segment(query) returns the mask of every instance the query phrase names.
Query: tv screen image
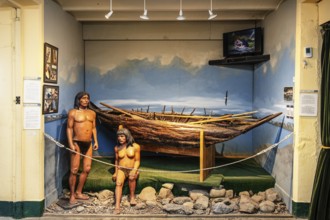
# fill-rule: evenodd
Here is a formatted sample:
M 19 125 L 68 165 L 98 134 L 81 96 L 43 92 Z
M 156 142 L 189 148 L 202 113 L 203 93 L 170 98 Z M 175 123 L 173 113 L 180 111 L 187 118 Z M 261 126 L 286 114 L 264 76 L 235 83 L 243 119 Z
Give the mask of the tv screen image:
M 262 48 L 262 32 L 261 28 L 252 28 L 250 29 L 241 30 L 237 31 L 229 32 L 223 34 L 223 41 L 224 55 L 225 57 L 238 56 L 255 55 L 259 55 L 263 53 Z

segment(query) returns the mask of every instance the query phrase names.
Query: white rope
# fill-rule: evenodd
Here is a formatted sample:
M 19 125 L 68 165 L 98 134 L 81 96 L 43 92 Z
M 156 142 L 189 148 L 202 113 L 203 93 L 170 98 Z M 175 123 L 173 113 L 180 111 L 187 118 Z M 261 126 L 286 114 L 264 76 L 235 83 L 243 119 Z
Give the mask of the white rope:
M 259 152 L 256 154 L 240 160 L 225 164 L 202 169 L 186 170 L 180 171 L 176 171 L 156 170 L 150 170 L 138 169 L 138 171 L 143 172 L 172 173 L 183 173 L 198 172 L 202 170 L 208 170 L 220 168 L 228 166 L 242 162 L 251 159 L 260 155 L 276 147 L 281 143 L 286 140 L 292 135 L 293 135 L 293 132 L 284 137 L 283 139 L 276 143 Z M 46 133 L 44 133 L 45 137 L 46 137 L 60 147 L 82 156 L 103 164 L 115 167 L 116 165 L 102 161 L 80 153 L 64 146 L 64 145 L 55 140 L 53 137 Z M 128 169 L 132 169 L 134 168 L 129 168 L 117 165 L 118 168 Z

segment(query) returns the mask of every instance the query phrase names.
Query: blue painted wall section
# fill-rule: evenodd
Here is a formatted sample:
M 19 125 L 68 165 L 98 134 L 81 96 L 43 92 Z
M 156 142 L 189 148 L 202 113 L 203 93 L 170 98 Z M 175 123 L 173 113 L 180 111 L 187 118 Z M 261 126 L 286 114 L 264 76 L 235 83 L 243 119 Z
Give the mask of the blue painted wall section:
M 261 114 L 274 111 L 283 112 L 283 115 L 273 120 L 277 126 L 271 124 L 267 124 L 257 128 L 252 131 L 253 135 L 253 144 L 256 153 L 262 150 L 287 136 L 293 132 L 293 118 L 287 117 L 287 106 L 293 106 L 293 100 L 284 99 L 284 87 L 294 87 L 295 61 L 295 28 L 296 24 L 295 17 L 296 1 L 285 1 L 279 9 L 270 15 L 264 20 L 263 25 L 265 29 L 264 39 L 265 43 L 265 52 L 270 53 L 271 57 L 270 61 L 261 65 L 256 66 L 254 73 L 254 86 L 253 91 L 254 95 L 253 102 L 253 108 L 258 109 Z M 258 157 L 257 159 L 276 180 L 276 187 L 280 192 L 289 209 L 291 209 L 292 182 L 293 162 L 293 135 L 290 138 L 282 143 L 274 150 Z
M 240 113 L 252 110 L 252 93 L 253 69 L 249 66 L 238 68 L 225 68 L 214 66 L 209 66 L 207 62 L 203 64 L 195 64 L 190 60 L 182 55 L 180 56 L 173 54 L 169 62 L 164 63 L 163 58 L 158 54 L 154 54 L 154 47 L 139 47 L 140 41 L 130 42 L 140 49 L 140 53 L 135 59 L 129 49 L 119 48 L 115 50 L 117 42 L 109 41 L 88 41 L 86 44 L 86 83 L 86 90 L 91 93 L 94 103 L 102 107 L 99 103 L 104 102 L 110 105 L 126 109 L 141 109 L 146 110 L 149 106 L 149 111 L 161 111 L 166 105 L 166 111 L 170 112 L 173 106 L 174 111 L 181 112 L 185 107 L 185 113 L 189 114 L 196 107 L 194 114 L 211 114 Z M 224 149 L 224 153 L 247 155 L 252 153 L 252 137 L 250 132 L 232 141 L 221 144 L 216 148 Z M 109 145 L 100 138 L 100 149 L 98 153 L 108 155 L 114 154 L 112 148 L 104 148 Z M 159 42 L 155 47 L 160 47 L 173 48 L 176 42 Z M 123 57 L 119 64 L 109 65 L 108 63 L 115 56 Z M 181 45 L 181 49 L 189 51 L 193 45 L 188 42 Z M 225 103 L 226 90 L 228 93 L 228 99 L 227 106 Z M 97 53 L 92 51 L 100 51 Z

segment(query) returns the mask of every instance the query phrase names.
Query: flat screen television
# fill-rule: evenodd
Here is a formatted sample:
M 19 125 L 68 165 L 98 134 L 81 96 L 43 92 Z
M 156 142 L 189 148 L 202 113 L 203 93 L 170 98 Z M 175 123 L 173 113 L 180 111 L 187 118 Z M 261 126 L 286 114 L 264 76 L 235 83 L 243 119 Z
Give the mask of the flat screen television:
M 263 53 L 263 32 L 262 28 L 258 27 L 259 28 L 253 28 L 235 31 L 229 32 L 223 34 L 223 53 L 224 57 L 234 57 L 241 56 L 258 55 L 262 55 Z

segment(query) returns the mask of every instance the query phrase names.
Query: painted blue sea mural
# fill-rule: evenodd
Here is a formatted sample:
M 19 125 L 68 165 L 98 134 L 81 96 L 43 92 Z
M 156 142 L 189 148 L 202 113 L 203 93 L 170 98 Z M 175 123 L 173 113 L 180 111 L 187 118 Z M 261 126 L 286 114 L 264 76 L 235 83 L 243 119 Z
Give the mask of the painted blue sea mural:
M 166 111 L 184 112 L 188 114 L 195 109 L 194 114 L 218 115 L 228 113 L 240 113 L 252 110 L 252 93 L 253 70 L 249 65 L 238 68 L 229 68 L 207 65 L 212 51 L 206 51 L 210 47 L 202 47 L 191 42 L 156 42 L 152 42 L 147 46 L 147 42 L 128 42 L 120 47 L 123 42 L 98 42 L 87 42 L 86 47 L 86 90 L 91 94 L 93 102 L 98 105 L 102 102 L 118 107 L 131 110 L 132 109 L 155 111 L 161 111 L 166 105 Z M 248 133 L 244 144 L 249 146 L 242 151 L 251 151 L 251 137 Z M 211 47 L 215 52 L 220 48 Z M 191 56 L 194 53 L 197 57 Z M 178 49 L 175 45 L 180 45 Z M 225 101 L 227 92 L 227 102 Z M 179 50 L 187 51 L 184 53 Z M 129 46 L 132 50 L 127 49 Z
M 151 48 L 145 51 L 146 57 L 133 57 L 128 54 L 121 56 L 128 57 L 116 65 L 106 68 L 104 64 L 99 65 L 102 61 L 106 63 L 115 54 L 120 54 L 120 51 L 112 51 L 111 43 L 99 44 L 94 42 L 94 47 L 100 45 L 99 50 L 104 51 L 95 59 L 98 63 L 90 63 L 88 56 L 86 59 L 88 67 L 86 71 L 87 90 L 92 94 L 95 102 L 106 102 L 112 105 L 128 109 L 140 108 L 145 109 L 149 106 L 151 111 L 158 111 L 162 109 L 164 105 L 169 109 L 173 107 L 175 111 L 181 112 L 184 107 L 188 113 L 191 109 L 196 108 L 195 114 L 204 114 L 206 108 L 207 114 L 221 114 L 231 112 L 251 111 L 252 91 L 252 70 L 248 67 L 244 69 L 228 69 L 219 67 L 209 66 L 206 59 L 203 65 L 192 63 L 192 60 L 186 60 L 185 57 L 174 55 L 168 62 L 164 62 L 164 58 L 159 55 L 155 55 L 150 59 Z M 227 106 L 225 103 L 226 90 L 229 92 Z M 109 46 L 109 52 L 104 50 Z M 100 68 L 102 65 L 104 69 Z
M 212 114 L 237 113 L 251 110 L 251 101 L 252 99 L 251 86 L 252 81 L 251 70 L 240 70 L 234 69 L 229 72 L 225 71 L 218 67 L 203 66 L 192 74 L 189 69 L 184 67 L 188 64 L 179 58 L 175 58 L 168 66 L 163 66 L 158 62 L 150 62 L 146 60 L 128 60 L 127 63 L 128 68 L 119 67 L 109 71 L 104 75 L 100 75 L 97 69 L 89 71 L 91 85 L 100 85 L 87 88 L 97 102 L 103 102 L 126 109 L 145 109 L 150 105 L 150 111 L 162 111 L 164 104 L 169 112 L 173 106 L 175 112 L 181 112 L 183 108 L 187 109 L 185 113 L 190 113 L 191 109 L 196 108 L 195 114 L 204 114 L 204 107 L 208 114 Z M 226 106 L 225 99 L 226 91 L 228 91 L 228 100 Z M 237 77 L 240 79 L 238 82 Z

